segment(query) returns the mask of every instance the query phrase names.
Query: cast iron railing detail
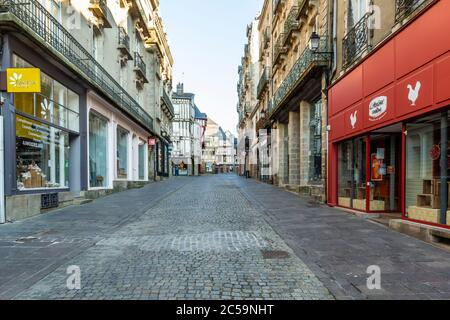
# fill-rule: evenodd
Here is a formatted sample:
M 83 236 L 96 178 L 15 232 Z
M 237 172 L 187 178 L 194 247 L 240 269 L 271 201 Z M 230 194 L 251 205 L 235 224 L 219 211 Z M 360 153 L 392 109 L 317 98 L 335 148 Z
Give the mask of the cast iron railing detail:
M 118 44 L 120 49 L 126 50 L 127 53 L 131 52 L 130 51 L 130 39 L 128 35 L 123 27 L 119 27 L 118 29 L 119 35 L 119 40 Z
M 428 0 L 396 0 L 396 22 L 400 22 L 409 16 L 425 3 Z
M 327 50 L 327 38 L 321 40 L 319 48 L 316 52 L 308 48 L 305 49 L 290 71 L 286 78 L 285 78 L 276 92 L 274 96 L 273 105 L 269 108 L 272 112 L 277 109 L 284 100 L 295 88 L 298 84 L 299 80 L 305 76 L 305 72 L 314 64 L 320 65 L 324 65 L 328 62 L 330 58 L 330 54 L 326 52 Z
M 9 13 L 18 20 L 17 23 L 29 29 L 28 32 L 39 37 L 47 48 L 66 59 L 66 63 L 73 66 L 75 70 L 81 74 L 100 90 L 104 92 L 110 99 L 116 103 L 121 110 L 129 114 L 148 130 L 153 132 L 153 119 L 116 81 L 94 58 L 37 0 L 4 0 L 0 2 L 0 12 Z
M 290 11 L 285 22 L 284 27 L 284 32 L 285 36 L 284 41 L 284 45 L 291 38 L 292 34 L 296 31 L 300 31 L 299 29 L 300 25 L 300 21 L 298 19 L 300 10 L 300 6 L 293 6 Z
M 162 101 L 164 106 L 167 111 L 169 118 L 172 119 L 174 118 L 174 109 L 173 104 L 169 95 L 166 90 L 167 89 L 163 89 Z
M 267 67 L 265 67 L 258 84 L 257 89 L 257 97 L 260 98 L 261 94 L 264 92 L 265 88 L 269 85 L 270 77 L 269 68 Z
M 280 34 L 276 41 L 274 49 L 274 65 L 277 65 L 280 61 L 281 56 L 286 54 L 287 52 L 287 48 L 284 44 L 284 42 L 285 34 L 283 33 L 281 34 Z
M 135 52 L 134 55 L 134 70 L 141 74 L 139 75 L 146 80 L 146 65 L 144 61 L 143 62 L 143 57 L 137 52 Z
M 362 53 L 370 48 L 369 43 L 370 32 L 369 25 L 369 20 L 371 16 L 371 13 L 366 13 L 368 14 L 364 15 L 346 35 L 343 40 L 343 60 L 344 68 L 348 67 L 360 57 Z

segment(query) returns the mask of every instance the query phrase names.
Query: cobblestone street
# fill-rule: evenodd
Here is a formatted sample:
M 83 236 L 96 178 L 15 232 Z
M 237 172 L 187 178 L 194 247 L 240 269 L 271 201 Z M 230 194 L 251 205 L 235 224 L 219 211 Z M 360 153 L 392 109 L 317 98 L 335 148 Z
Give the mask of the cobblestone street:
M 232 175 L 219 175 L 194 178 L 173 178 L 164 182 L 110 196 L 79 207 L 71 207 L 13 224 L 0 226 L 0 298 L 7 299 L 318 299 L 413 298 L 450 298 L 450 254 L 425 243 L 388 230 L 381 226 L 332 209 L 311 204 L 299 197 L 274 187 Z M 379 292 L 368 292 L 364 287 L 366 266 L 377 263 L 388 273 L 384 277 L 386 286 Z M 79 266 L 81 270 L 81 290 L 69 290 L 66 285 L 67 266 Z

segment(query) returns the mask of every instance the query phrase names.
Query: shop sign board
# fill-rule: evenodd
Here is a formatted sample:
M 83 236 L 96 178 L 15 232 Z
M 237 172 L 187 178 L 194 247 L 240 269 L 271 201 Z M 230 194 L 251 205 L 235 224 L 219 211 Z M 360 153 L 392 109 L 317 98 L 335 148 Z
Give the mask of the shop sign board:
M 7 92 L 14 93 L 41 93 L 41 76 L 39 68 L 9 68 L 6 70 Z

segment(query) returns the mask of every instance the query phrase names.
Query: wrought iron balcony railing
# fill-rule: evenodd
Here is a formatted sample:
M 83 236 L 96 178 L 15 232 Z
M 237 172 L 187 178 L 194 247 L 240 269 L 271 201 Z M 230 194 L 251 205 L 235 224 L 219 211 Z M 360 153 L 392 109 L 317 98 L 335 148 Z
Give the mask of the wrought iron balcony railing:
M 279 12 L 278 11 L 285 2 L 287 0 L 272 0 L 273 12 L 275 13 Z
M 123 27 L 119 27 L 118 30 L 119 34 L 118 41 L 118 48 L 122 50 L 129 56 L 131 57 L 130 50 L 130 39 L 128 35 Z
M 412 14 L 426 2 L 428 1 L 426 0 L 396 0 L 396 22 L 400 22 L 411 15 Z
M 269 85 L 270 79 L 270 74 L 269 69 L 270 68 L 266 67 L 263 72 L 259 81 L 257 89 L 257 97 L 260 98 L 261 94 L 264 92 L 265 88 Z
M 172 101 L 169 95 L 166 90 L 167 89 L 163 89 L 163 94 L 161 98 L 162 99 L 163 111 L 166 112 L 167 115 L 170 120 L 172 120 L 173 119 L 175 115 L 174 113 L 174 109 Z
M 145 80 L 147 80 L 146 73 L 146 65 L 144 61 L 143 62 L 143 57 L 137 52 L 135 52 L 134 55 L 134 70 Z
M 343 62 L 344 68 L 346 68 L 353 64 L 366 50 L 370 49 L 369 40 L 370 36 L 369 21 L 372 13 L 368 13 L 364 15 L 346 35 L 343 39 Z
M 264 40 L 263 48 L 266 49 L 269 47 L 271 38 L 271 33 L 270 28 L 271 27 L 267 26 L 264 31 L 264 35 L 263 42 Z
M 120 85 L 70 33 L 36 0 L 2 0 L 0 3 L 0 11 L 2 15 L 9 14 L 11 16 L 0 16 L 0 23 L 7 21 L 12 22 L 19 26 L 32 37 L 39 39 L 46 48 L 60 57 L 65 63 L 82 76 L 90 83 L 107 96 L 121 109 L 150 131 L 153 132 L 153 119 Z
M 274 48 L 274 65 L 277 65 L 280 61 L 281 60 L 280 58 L 287 53 L 287 48 L 284 44 L 284 42 L 285 34 L 283 33 L 281 34 L 280 34 L 276 41 Z
M 288 74 L 274 95 L 273 104 L 272 106 L 269 106 L 269 111 L 272 112 L 276 110 L 281 104 L 285 99 L 297 86 L 307 73 L 307 71 L 311 69 L 311 66 L 315 65 L 320 66 L 325 66 L 329 61 L 330 57 L 330 53 L 326 52 L 327 50 L 327 38 L 321 40 L 319 48 L 317 51 L 312 51 L 309 47 L 305 49 Z
M 293 6 L 290 11 L 285 22 L 284 27 L 284 32 L 285 36 L 284 40 L 284 44 L 286 44 L 289 39 L 290 39 L 294 32 L 299 31 L 300 23 L 298 19 L 300 11 L 300 7 L 298 6 Z

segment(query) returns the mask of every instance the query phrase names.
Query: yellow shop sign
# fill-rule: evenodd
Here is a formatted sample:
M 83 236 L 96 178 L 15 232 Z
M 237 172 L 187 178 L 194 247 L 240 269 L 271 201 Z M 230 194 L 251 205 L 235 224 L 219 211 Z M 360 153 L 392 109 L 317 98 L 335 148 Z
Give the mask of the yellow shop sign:
M 7 68 L 7 92 L 18 93 L 16 92 L 41 93 L 41 82 L 40 69 L 36 68 Z

